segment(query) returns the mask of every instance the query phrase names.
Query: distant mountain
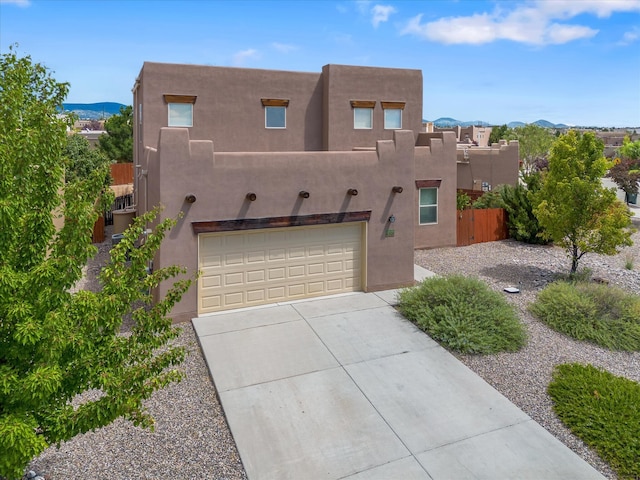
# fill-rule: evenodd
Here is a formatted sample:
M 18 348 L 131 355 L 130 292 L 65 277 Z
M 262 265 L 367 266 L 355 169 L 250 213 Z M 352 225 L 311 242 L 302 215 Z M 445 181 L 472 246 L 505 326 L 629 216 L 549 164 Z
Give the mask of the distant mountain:
M 79 119 L 105 119 L 120 112 L 120 108 L 126 106 L 122 104 L 113 102 L 101 102 L 97 103 L 88 104 L 82 103 L 63 103 L 63 112 L 72 112 L 76 114 Z
M 480 120 L 470 121 L 462 121 L 447 117 L 442 117 L 433 121 L 434 125 L 439 128 L 450 128 L 458 126 L 464 127 L 473 126 L 492 126 L 493 124 Z M 568 128 L 568 126 L 564 124 L 554 124 L 546 120 L 541 119 L 531 123 L 547 128 L 555 128 L 559 129 Z M 526 126 L 526 123 L 518 121 L 514 121 L 507 124 L 508 128 L 514 128 Z M 429 120 L 423 120 L 423 122 L 427 122 Z
M 556 128 L 556 125 L 546 120 L 541 119 L 534 122 L 532 123 L 541 127 L 548 128 Z
M 433 122 L 436 127 L 443 128 L 455 127 L 456 126 L 461 125 L 462 122 L 458 120 L 448 117 L 443 117 L 433 121 Z

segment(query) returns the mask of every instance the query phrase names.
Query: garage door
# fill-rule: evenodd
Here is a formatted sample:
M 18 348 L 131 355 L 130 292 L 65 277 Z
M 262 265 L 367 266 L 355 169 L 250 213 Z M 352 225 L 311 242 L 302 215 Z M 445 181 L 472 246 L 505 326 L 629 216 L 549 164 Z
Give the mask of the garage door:
M 353 222 L 341 224 L 254 230 L 199 235 L 199 267 L 202 273 L 198 285 L 198 308 L 200 314 L 223 310 L 339 293 L 362 290 L 364 222 Z

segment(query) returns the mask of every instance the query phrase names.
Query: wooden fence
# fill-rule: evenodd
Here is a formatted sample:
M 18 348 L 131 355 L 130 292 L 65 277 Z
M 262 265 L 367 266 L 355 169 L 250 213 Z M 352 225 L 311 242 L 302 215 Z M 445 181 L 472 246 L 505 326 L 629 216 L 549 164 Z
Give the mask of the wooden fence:
M 109 165 L 111 166 L 112 185 L 118 185 L 129 184 L 133 183 L 133 163 L 117 163 Z
M 465 246 L 473 244 L 508 239 L 507 212 L 501 208 L 495 208 L 493 209 L 469 209 L 457 211 L 457 246 Z

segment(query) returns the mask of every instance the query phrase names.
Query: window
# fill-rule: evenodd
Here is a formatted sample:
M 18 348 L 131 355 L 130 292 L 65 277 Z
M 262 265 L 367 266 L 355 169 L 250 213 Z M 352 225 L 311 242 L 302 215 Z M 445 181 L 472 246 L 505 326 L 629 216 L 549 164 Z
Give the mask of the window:
M 420 225 L 437 223 L 438 219 L 438 188 L 420 188 L 419 193 L 419 223 Z
M 193 127 L 193 106 L 195 103 L 197 97 L 193 95 L 173 95 L 165 94 L 164 97 L 168 107 L 168 126 L 173 127 Z
M 375 106 L 376 101 L 355 101 L 356 100 L 350 102 L 353 109 L 354 115 L 354 129 L 373 129 L 373 110 Z
M 372 129 L 373 119 L 373 108 L 354 108 L 354 129 Z
M 265 128 L 286 128 L 286 107 L 268 106 L 265 109 Z
M 402 129 L 402 110 L 398 109 L 388 109 L 384 111 L 384 129 Z
M 384 129 L 402 129 L 402 112 L 405 106 L 405 102 L 381 102 L 384 113 Z
M 168 126 L 173 127 L 193 127 L 193 104 L 172 103 L 168 103 Z
M 261 101 L 265 111 L 265 128 L 282 129 L 286 128 L 286 110 L 290 101 L 286 99 L 276 99 L 262 98 Z

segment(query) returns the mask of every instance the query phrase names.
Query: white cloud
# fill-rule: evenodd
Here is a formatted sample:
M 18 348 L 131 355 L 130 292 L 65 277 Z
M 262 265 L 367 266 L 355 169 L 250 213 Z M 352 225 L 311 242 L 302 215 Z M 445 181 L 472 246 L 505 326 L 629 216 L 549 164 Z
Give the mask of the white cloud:
M 423 23 L 421 14 L 409 20 L 401 32 L 444 44 L 483 44 L 501 40 L 505 40 L 534 45 L 562 44 L 581 39 L 592 38 L 599 31 L 584 25 L 566 23 L 578 15 L 587 14 L 602 17 L 607 17 L 616 12 L 625 12 L 640 11 L 640 0 L 538 0 L 532 2 L 515 4 L 505 3 L 498 4 L 492 12 L 477 13 L 469 16 L 444 17 L 435 21 Z
M 280 52 L 285 53 L 289 53 L 291 52 L 299 49 L 300 48 L 294 45 L 281 43 L 275 42 L 274 42 L 270 44 L 272 47 Z
M 623 34 L 623 38 L 622 39 L 618 44 L 619 45 L 625 46 L 634 43 L 640 39 L 640 27 L 635 27 L 630 31 L 628 31 Z
M 388 5 L 381 5 L 377 4 L 372 7 L 371 11 L 372 17 L 372 24 L 376 29 L 380 23 L 388 21 L 390 15 L 398 11 L 392 6 Z
M 233 65 L 240 66 L 244 65 L 247 60 L 255 58 L 258 58 L 258 51 L 254 49 L 247 49 L 236 53 L 233 57 Z
M 371 22 L 375 29 L 378 27 L 380 23 L 385 22 L 389 20 L 390 15 L 397 12 L 396 8 L 390 5 L 374 4 L 376 5 L 370 6 L 373 2 L 369 0 L 357 0 L 355 3 L 359 13 L 364 16 L 371 17 Z
M 547 13 L 555 18 L 570 18 L 584 13 L 593 14 L 600 18 L 609 17 L 612 13 L 619 12 L 625 12 L 640 11 L 640 0 L 552 0 L 539 0 L 534 3 L 540 10 Z
M 0 4 L 12 4 L 21 7 L 26 7 L 30 6 L 31 2 L 30 0 L 0 0 Z

